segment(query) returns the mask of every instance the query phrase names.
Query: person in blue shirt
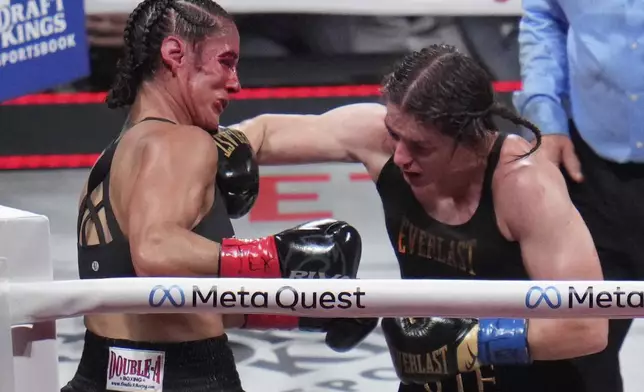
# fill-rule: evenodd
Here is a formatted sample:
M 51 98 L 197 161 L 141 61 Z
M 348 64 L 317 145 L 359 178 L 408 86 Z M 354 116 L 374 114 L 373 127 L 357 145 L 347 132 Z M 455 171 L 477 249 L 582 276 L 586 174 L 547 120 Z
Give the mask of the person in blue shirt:
M 523 89 L 514 95 L 514 103 L 519 114 L 537 125 L 544 135 L 541 150 L 553 163 L 562 167 L 571 197 L 588 226 L 597 248 L 606 280 L 644 280 L 644 206 L 641 202 L 644 192 L 644 2 L 620 0 L 585 1 L 577 0 L 523 0 L 524 13 L 520 23 L 519 44 Z M 618 353 L 633 320 L 611 320 L 608 347 L 601 353 L 578 359 L 579 370 L 586 374 L 589 391 L 606 391 L 619 392 L 623 390 Z

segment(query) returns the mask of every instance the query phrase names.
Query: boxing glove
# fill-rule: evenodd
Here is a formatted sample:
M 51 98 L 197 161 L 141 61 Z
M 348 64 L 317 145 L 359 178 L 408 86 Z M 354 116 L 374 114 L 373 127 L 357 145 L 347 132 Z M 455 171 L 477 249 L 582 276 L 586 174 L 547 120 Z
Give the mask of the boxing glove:
M 310 278 L 314 279 L 335 278 L 356 278 L 361 256 L 361 237 L 355 228 L 345 222 L 328 219 L 306 223 L 284 231 L 275 235 L 253 240 L 241 239 L 223 239 L 221 245 L 219 270 L 221 277 L 287 278 Z M 326 332 L 326 344 L 335 351 L 343 352 L 353 348 L 374 330 L 379 319 L 348 319 L 312 318 L 282 315 L 248 314 L 243 329 L 295 329 L 312 332 Z
M 216 180 L 216 184 L 220 189 L 224 197 L 228 215 L 234 219 L 241 218 L 251 210 L 257 198 L 259 191 L 259 171 L 254 152 L 247 138 L 241 131 L 220 127 L 217 133 L 211 134 L 218 148 L 218 168 Z
M 300 321 L 301 329 L 312 331 L 321 331 L 326 332 L 325 342 L 328 347 L 337 352 L 345 352 L 350 350 L 360 343 L 378 326 L 379 318 L 341 318 L 333 319 L 311 318 L 302 318 Z
M 361 238 L 357 230 L 346 222 L 328 219 L 305 223 L 271 236 L 258 239 L 246 239 L 228 238 L 221 241 L 219 268 L 220 277 L 292 278 L 356 278 L 361 255 Z
M 513 365 L 530 364 L 530 359 L 527 340 L 527 321 L 523 319 L 467 319 L 431 317 L 427 318 L 384 318 L 381 325 L 397 375 L 404 384 L 424 384 L 438 381 L 457 374 L 470 372 L 487 365 Z

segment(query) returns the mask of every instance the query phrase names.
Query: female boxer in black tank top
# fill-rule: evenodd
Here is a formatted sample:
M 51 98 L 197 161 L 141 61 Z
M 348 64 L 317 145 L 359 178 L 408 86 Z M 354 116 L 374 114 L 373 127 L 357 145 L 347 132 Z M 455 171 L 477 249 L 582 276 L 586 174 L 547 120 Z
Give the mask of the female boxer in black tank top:
M 87 329 L 85 336 L 83 351 L 77 372 L 62 392 L 93 392 L 119 390 L 137 383 L 147 387 L 161 384 L 168 391 L 218 391 L 242 392 L 233 354 L 225 334 L 216 337 L 195 341 L 171 343 L 157 343 L 108 338 L 100 336 Z M 120 138 L 114 141 L 103 153 L 90 172 L 86 194 L 81 200 L 78 221 L 78 263 L 80 279 L 124 278 L 137 276 L 131 257 L 130 245 L 120 229 L 110 203 L 110 170 Z M 215 203 L 210 210 L 194 228 L 194 233 L 216 242 L 234 236 L 234 231 L 219 187 L 215 186 Z M 147 357 L 141 358 L 143 367 L 133 368 L 124 362 L 119 350 L 146 352 Z M 102 198 L 96 205 L 90 197 L 98 187 L 102 188 Z M 94 229 L 98 243 L 89 243 L 87 232 Z M 172 120 L 150 117 L 140 121 L 160 121 L 175 124 Z
M 229 217 L 239 218 L 248 213 L 258 194 L 259 176 L 255 157 L 248 140 L 240 131 L 221 127 L 218 121 L 232 94 L 241 90 L 236 70 L 239 53 L 239 34 L 229 14 L 211 0 L 144 0 L 131 14 L 124 33 L 125 49 L 114 84 L 108 96 L 109 108 L 130 107 L 129 116 L 135 124 L 106 150 L 93 169 L 78 213 L 79 271 L 82 279 L 165 276 L 178 277 L 292 278 L 297 271 L 316 276 L 356 278 L 361 252 L 360 234 L 346 222 L 330 219 L 307 222 L 276 234 L 254 239 L 234 239 Z M 85 317 L 87 331 L 82 358 L 77 372 L 62 392 L 136 391 L 197 392 L 243 392 L 225 330 L 231 328 L 300 330 L 325 334 L 325 342 L 332 350 L 347 351 L 364 339 L 377 325 L 377 319 L 346 319 L 257 314 L 224 316 L 210 312 L 151 313 L 93 314 Z M 151 286 L 148 301 L 153 309 L 166 299 L 166 306 L 187 306 L 189 293 L 180 287 Z M 207 293 L 201 300 L 205 304 L 212 298 Z
M 290 277 L 294 269 L 318 276 L 345 276 L 355 279 L 360 255 L 360 236 L 347 222 L 328 220 L 307 223 L 271 236 L 254 240 L 233 239 L 229 216 L 243 216 L 251 208 L 258 189 L 257 168 L 250 159 L 250 146 L 241 144 L 232 149 L 223 148 L 233 142 L 235 137 L 244 138 L 233 130 L 225 129 L 212 134 L 212 140 L 205 140 L 219 151 L 217 179 L 212 191 L 215 195 L 215 202 L 191 231 L 203 239 L 220 243 L 218 258 L 207 258 L 208 268 L 218 266 L 217 277 Z M 194 325 L 194 319 L 181 314 L 164 317 L 153 315 L 124 315 L 127 333 L 132 332 L 137 338 L 119 339 L 105 337 L 125 332 L 121 329 L 109 327 L 122 324 L 121 315 L 93 315 L 87 318 L 87 331 L 82 359 L 77 373 L 63 392 L 103 390 L 101 385 L 107 385 L 107 390 L 120 390 L 131 387 L 134 377 L 139 389 L 152 388 L 174 391 L 242 391 L 239 379 L 225 334 L 200 340 L 160 335 L 145 328 L 155 328 L 169 332 L 185 332 L 185 328 L 176 324 L 164 325 L 172 320 L 182 321 L 191 333 L 217 334 L 217 328 L 201 330 L 203 325 Z M 140 277 L 141 260 L 134 262 L 133 246 L 120 228 L 124 221 L 117 222 L 110 185 L 119 166 L 123 168 L 123 160 L 128 163 L 128 154 L 122 151 L 118 162 L 117 144 L 132 151 L 133 141 L 125 136 L 107 149 L 90 174 L 89 193 L 95 196 L 96 183 L 103 183 L 102 200 L 97 203 L 89 197 L 82 200 L 79 221 L 79 262 L 81 278 Z M 334 350 L 344 352 L 357 344 L 376 327 L 378 319 L 335 319 L 253 314 L 245 316 L 244 328 L 259 329 L 298 329 L 313 332 L 326 332 L 326 344 Z M 184 302 L 184 294 L 168 288 L 169 300 Z M 98 244 L 93 244 L 86 233 L 88 226 L 95 229 Z M 135 139 L 160 130 L 138 129 Z M 130 208 L 126 215 L 120 214 L 130 219 L 139 212 Z M 191 257 L 178 254 L 176 265 Z M 129 186 L 120 178 L 116 189 Z M 174 123 L 165 119 L 147 118 L 153 120 Z M 100 221 L 101 212 L 106 216 L 105 222 Z M 168 235 L 186 235 L 176 231 Z M 173 172 L 172 179 L 181 181 Z M 176 253 L 175 249 L 167 248 L 168 252 Z M 142 172 L 137 167 L 132 173 Z M 149 323 L 156 319 L 159 325 Z M 95 333 L 96 327 L 104 333 Z M 202 323 L 208 326 L 205 316 Z
M 126 161 L 131 166 L 132 176 L 143 173 L 136 167 L 145 155 L 135 153 L 137 144 L 151 146 L 151 142 L 139 142 L 141 137 L 155 140 L 171 133 L 203 141 L 183 151 L 187 161 L 191 154 L 202 154 L 198 147 L 204 145 L 217 154 L 212 138 L 203 130 L 201 137 L 194 127 L 218 130 L 220 114 L 227 104 L 229 95 L 240 90 L 236 67 L 239 51 L 239 35 L 231 16 L 213 1 L 191 0 L 144 0 L 131 13 L 124 32 L 125 52 L 119 63 L 114 84 L 108 95 L 109 108 L 127 107 L 134 125 L 106 149 L 90 173 L 87 188 L 80 204 L 78 220 L 78 254 L 80 279 L 102 279 L 142 276 L 135 266 L 131 240 L 123 232 L 130 228 L 124 223 L 135 218 L 139 211 L 130 211 L 128 216 L 117 219 L 115 197 L 122 197 L 128 179 L 133 190 L 141 179 L 126 178 L 129 169 L 123 166 Z M 194 331 L 176 331 L 183 334 L 204 338 L 184 339 L 164 335 L 171 326 L 172 315 L 157 318 L 157 325 L 149 325 L 154 315 L 93 315 L 86 318 L 87 329 L 82 357 L 75 377 L 63 388 L 63 392 L 142 391 L 153 389 L 161 391 L 243 392 L 232 351 L 228 344 L 221 317 L 211 314 L 198 325 L 196 316 L 186 315 L 184 325 L 194 327 Z M 191 232 L 213 243 L 235 236 L 220 188 L 215 185 L 211 194 L 204 194 L 203 213 Z M 190 247 L 204 253 L 211 243 L 203 241 Z M 216 270 L 217 258 L 213 258 L 202 265 Z M 166 154 L 174 154 L 180 147 L 166 149 Z M 185 254 L 186 259 L 196 259 L 193 254 Z M 137 338 L 116 338 L 121 335 Z M 207 200 L 215 201 L 208 207 Z
M 471 218 L 463 224 L 453 225 L 445 224 L 429 216 L 418 202 L 400 170 L 393 162 L 393 156 L 384 166 L 375 185 L 382 201 L 387 232 L 400 267 L 402 279 L 473 279 L 496 280 L 530 280 L 529 275 L 524 266 L 519 243 L 507 240 L 498 228 L 492 191 L 492 180 L 500 158 L 501 149 L 508 135 L 501 133 L 496 139 L 487 159 L 479 204 Z M 486 366 L 472 372 L 421 385 L 401 385 L 398 392 L 424 392 L 428 390 L 447 392 L 533 392 L 546 391 L 569 392 L 585 391 L 585 382 L 571 359 L 558 361 L 536 361 L 530 366 Z
M 401 272 L 403 278 L 458 278 L 471 279 L 475 278 L 496 279 L 529 279 L 528 275 L 523 265 L 519 244 L 505 239 L 498 229 L 492 193 L 492 180 L 500 155 L 500 151 L 507 136 L 501 133 L 496 139 L 487 159 L 480 200 L 474 214 L 467 222 L 457 225 L 446 225 L 426 214 L 402 175 L 401 170 L 393 162 L 393 157 L 385 164 L 377 181 L 376 186 L 382 202 L 388 234 L 399 263 Z
M 381 196 L 389 238 L 404 278 L 538 280 L 602 280 L 602 272 L 591 235 L 570 200 L 562 174 L 537 152 L 542 139 L 538 128 L 495 101 L 491 78 L 475 61 L 448 45 L 434 45 L 405 57 L 385 79 L 382 87 L 384 104 L 355 104 L 336 108 L 317 116 L 263 115 L 239 124 L 256 148 L 260 164 L 284 164 L 322 162 L 355 162 L 363 164 Z M 574 358 L 599 352 L 606 346 L 608 322 L 601 319 L 529 319 L 525 318 L 445 319 L 429 314 L 424 319 L 386 318 L 381 322 L 402 391 L 487 392 L 586 391 L 593 379 L 579 374 Z M 531 130 L 537 136 L 533 145 L 516 135 L 501 135 L 492 117 L 498 116 Z
M 79 238 L 78 251 L 78 258 L 79 278 L 84 279 L 115 278 L 120 277 L 136 277 L 128 243 L 121 231 L 111 208 L 109 193 L 109 172 L 119 140 L 118 138 L 105 150 L 90 172 L 88 182 L 87 191 L 80 204 L 77 226 L 77 230 Z M 221 194 L 220 188 L 215 186 L 215 203 L 212 208 L 194 228 L 193 232 L 214 241 L 219 242 L 224 238 L 234 237 L 234 230 Z M 97 232 L 98 244 L 88 244 L 87 239 L 88 224 L 92 225 Z M 99 215 L 100 210 L 104 211 L 106 225 L 112 238 L 108 244 Z M 102 189 L 103 199 L 95 205 L 89 196 L 100 186 Z M 172 120 L 154 117 L 147 117 L 140 121 L 160 121 L 175 124 Z

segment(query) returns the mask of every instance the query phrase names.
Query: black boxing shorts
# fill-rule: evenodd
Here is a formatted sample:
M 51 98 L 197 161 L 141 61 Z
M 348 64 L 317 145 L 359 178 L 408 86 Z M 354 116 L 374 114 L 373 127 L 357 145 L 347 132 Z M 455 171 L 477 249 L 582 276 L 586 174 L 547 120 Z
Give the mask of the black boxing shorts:
M 103 338 L 86 330 L 83 353 L 76 374 L 60 392 L 100 392 L 113 391 L 134 392 L 145 391 L 174 392 L 243 392 L 233 353 L 228 344 L 227 335 L 196 341 L 174 343 L 156 343 L 138 342 Z

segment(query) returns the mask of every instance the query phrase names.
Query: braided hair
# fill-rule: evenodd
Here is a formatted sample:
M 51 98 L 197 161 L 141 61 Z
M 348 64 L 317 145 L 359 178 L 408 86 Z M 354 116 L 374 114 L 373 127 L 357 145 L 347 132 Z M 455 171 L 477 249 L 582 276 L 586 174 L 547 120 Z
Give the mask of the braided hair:
M 152 76 L 160 62 L 160 49 L 164 38 L 171 34 L 175 34 L 193 43 L 197 43 L 205 38 L 221 29 L 223 20 L 232 21 L 232 17 L 223 8 L 213 1 L 209 0 L 143 0 L 133 11 L 128 18 L 124 32 L 124 52 L 117 65 L 117 71 L 113 85 L 109 92 L 106 100 L 108 107 L 115 108 L 132 105 L 142 82 Z
M 432 45 L 422 50 L 414 52 L 403 59 L 396 67 L 393 72 L 385 77 L 382 88 L 383 96 L 387 101 L 399 107 L 401 111 L 412 115 L 420 123 L 426 125 L 435 124 L 442 133 L 453 137 L 456 142 L 471 146 L 477 146 L 491 130 L 498 129 L 491 118 L 495 115 L 527 128 L 533 132 L 537 141 L 531 150 L 519 158 L 530 155 L 538 149 L 541 143 L 541 133 L 538 127 L 515 113 L 495 100 L 491 78 L 484 69 L 471 58 L 458 52 L 455 47 L 447 45 Z

